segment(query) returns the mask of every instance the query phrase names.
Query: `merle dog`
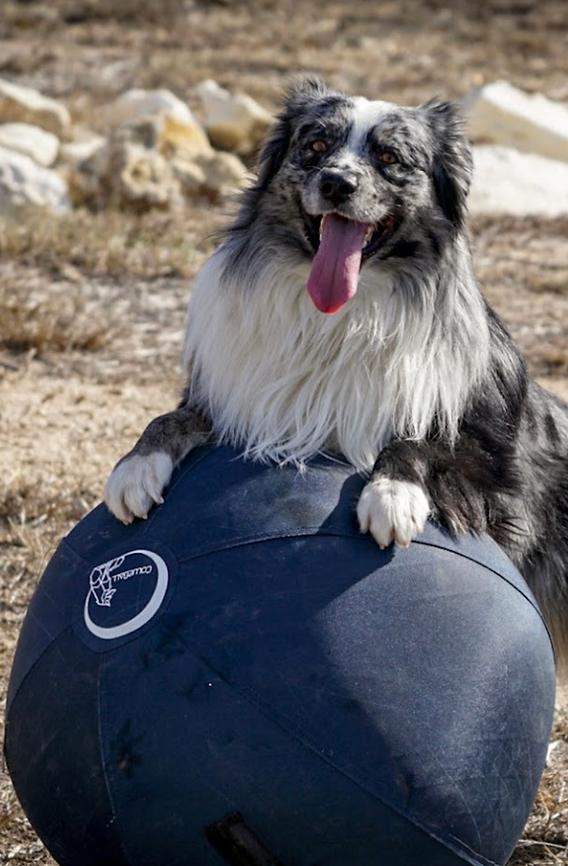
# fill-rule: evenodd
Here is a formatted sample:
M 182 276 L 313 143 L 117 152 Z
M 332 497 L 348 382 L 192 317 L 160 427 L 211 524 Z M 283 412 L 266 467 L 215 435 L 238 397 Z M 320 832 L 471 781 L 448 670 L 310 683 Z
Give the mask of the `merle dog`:
M 258 178 L 243 195 L 234 223 L 197 278 L 191 299 L 184 355 L 187 385 L 179 408 L 151 422 L 132 451 L 117 464 L 106 485 L 106 503 L 124 523 L 146 515 L 153 503 L 159 503 L 174 466 L 194 447 L 211 437 L 243 447 L 246 456 L 299 465 L 321 450 L 338 454 L 369 476 L 356 510 L 362 532 L 370 531 L 382 548 L 394 541 L 406 547 L 430 517 L 455 533 L 490 533 L 522 571 L 543 609 L 560 659 L 568 659 L 568 410 L 532 380 L 509 333 L 482 296 L 473 273 L 465 219 L 472 168 L 471 150 L 455 106 L 440 100 L 409 108 L 332 92 L 318 79 L 307 77 L 293 85 L 261 154 Z

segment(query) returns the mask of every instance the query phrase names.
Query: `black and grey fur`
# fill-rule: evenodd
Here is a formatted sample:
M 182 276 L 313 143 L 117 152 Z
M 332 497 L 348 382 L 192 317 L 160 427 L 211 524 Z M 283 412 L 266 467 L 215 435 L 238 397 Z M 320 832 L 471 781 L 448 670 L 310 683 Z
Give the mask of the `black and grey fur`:
M 470 148 L 454 105 L 435 100 L 412 109 L 331 92 L 317 79 L 305 78 L 293 87 L 262 152 L 257 181 L 244 193 L 239 212 L 224 241 L 197 278 L 190 306 L 185 354 L 188 385 L 179 409 L 152 421 L 131 453 L 117 464 L 106 486 L 106 504 L 124 522 L 144 516 L 168 483 L 173 466 L 209 435 L 242 446 L 250 457 L 300 464 L 322 449 L 339 453 L 369 477 L 358 506 L 359 525 L 384 546 L 394 541 L 406 546 L 430 516 L 453 532 L 489 532 L 520 568 L 542 606 L 561 661 L 568 659 L 568 410 L 529 378 L 522 356 L 502 323 L 485 301 L 473 276 L 465 220 L 472 165 Z M 305 287 L 319 243 L 321 218 L 329 212 L 369 226 L 356 293 L 333 317 L 317 311 Z

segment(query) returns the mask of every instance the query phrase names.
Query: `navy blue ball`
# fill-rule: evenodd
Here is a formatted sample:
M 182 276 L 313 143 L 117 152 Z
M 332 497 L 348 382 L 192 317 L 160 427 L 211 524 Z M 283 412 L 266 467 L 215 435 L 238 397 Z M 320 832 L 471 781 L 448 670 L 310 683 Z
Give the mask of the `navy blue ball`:
M 144 520 L 125 528 L 101 504 L 64 539 L 40 581 L 22 629 L 9 687 L 5 753 L 13 783 L 32 824 L 60 866 L 380 866 L 444 866 L 505 864 L 523 829 L 543 770 L 553 711 L 555 676 L 550 638 L 532 595 L 513 565 L 490 540 L 469 537 L 456 541 L 433 525 L 407 549 L 381 550 L 356 528 L 355 507 L 363 482 L 349 467 L 320 458 L 305 473 L 245 462 L 232 449 L 207 447 L 192 453 L 175 474 L 163 505 Z

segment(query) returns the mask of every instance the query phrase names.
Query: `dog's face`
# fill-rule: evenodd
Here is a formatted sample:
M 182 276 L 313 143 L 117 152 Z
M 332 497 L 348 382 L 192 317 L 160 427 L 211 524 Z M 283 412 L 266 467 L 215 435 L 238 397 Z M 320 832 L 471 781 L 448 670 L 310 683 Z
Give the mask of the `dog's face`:
M 356 292 L 361 268 L 402 267 L 408 260 L 439 256 L 447 239 L 462 227 L 472 168 L 471 152 L 456 111 L 451 104 L 434 102 L 413 108 L 357 97 L 347 97 L 329 90 L 318 79 L 308 78 L 293 87 L 261 155 L 259 180 L 254 190 L 260 206 L 278 226 L 278 238 L 313 260 L 307 287 L 317 307 L 324 312 L 335 312 Z

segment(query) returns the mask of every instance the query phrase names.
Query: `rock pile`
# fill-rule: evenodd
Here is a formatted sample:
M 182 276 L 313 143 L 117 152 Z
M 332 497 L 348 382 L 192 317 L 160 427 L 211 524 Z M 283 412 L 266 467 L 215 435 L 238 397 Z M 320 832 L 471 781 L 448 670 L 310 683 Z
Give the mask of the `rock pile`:
M 70 115 L 65 106 L 44 96 L 35 90 L 0 79 L 0 211 L 11 212 L 23 205 L 46 207 L 56 213 L 64 213 L 70 209 L 71 205 L 66 182 L 58 173 L 50 168 L 58 157 L 61 136 L 67 133 L 71 125 Z
M 99 208 L 111 206 L 135 210 L 179 208 L 196 197 L 220 200 L 248 183 L 247 169 L 241 158 L 252 159 L 274 118 L 248 95 L 233 95 L 211 80 L 203 81 L 195 90 L 201 101 L 202 123 L 196 119 L 188 105 L 168 90 L 129 90 L 99 112 L 106 136 L 75 126 L 65 105 L 30 88 L 0 79 L 0 211 L 11 212 L 23 206 L 43 207 L 58 215 L 82 204 Z M 474 147 L 474 180 L 469 204 L 472 212 L 554 216 L 568 214 L 568 108 L 539 94 L 529 95 L 504 82 L 494 82 L 467 94 L 462 103 Z
M 237 154 L 251 155 L 257 147 L 262 134 L 273 119 L 248 97 L 234 97 L 220 88 L 226 112 L 217 109 L 213 117 L 225 134 L 223 150 L 214 147 L 205 129 L 196 119 L 187 105 L 168 90 L 130 90 L 102 109 L 100 117 L 108 130 L 106 137 L 73 126 L 66 106 L 35 91 L 0 79 L 0 211 L 10 212 L 23 205 L 45 207 L 57 214 L 81 205 L 104 207 L 110 205 L 142 211 L 152 208 L 170 209 L 182 206 L 187 200 L 200 196 L 215 200 L 227 196 L 247 182 L 247 169 Z M 246 122 L 247 112 L 254 116 Z
M 140 210 L 181 206 L 186 198 L 205 195 L 213 199 L 224 196 L 243 185 L 246 179 L 246 167 L 234 154 L 218 151 L 213 148 L 203 128 L 194 117 L 187 105 L 167 90 L 144 91 L 135 89 L 124 94 L 104 111 L 104 117 L 110 128 L 109 136 L 85 158 L 72 165 L 67 173 L 71 196 L 75 204 L 113 205 Z

